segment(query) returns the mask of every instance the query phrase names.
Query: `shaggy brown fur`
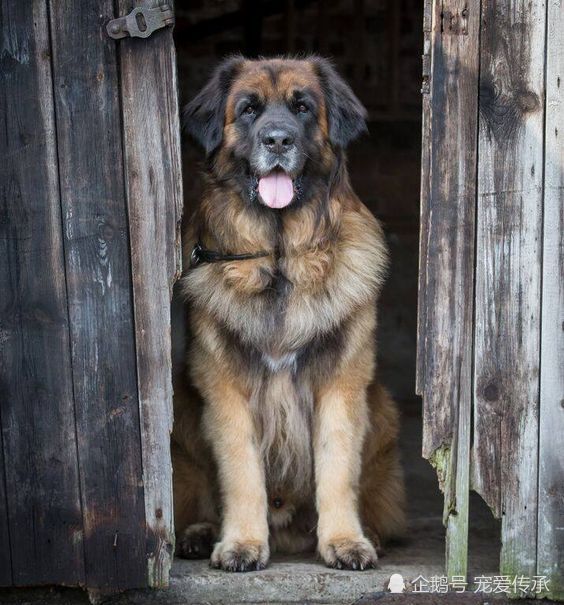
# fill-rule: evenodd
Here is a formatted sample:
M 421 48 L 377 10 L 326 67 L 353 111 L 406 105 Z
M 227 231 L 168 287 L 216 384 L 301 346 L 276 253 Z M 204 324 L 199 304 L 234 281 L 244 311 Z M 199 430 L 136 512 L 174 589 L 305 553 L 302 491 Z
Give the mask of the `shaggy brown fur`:
M 327 565 L 361 570 L 376 563 L 379 541 L 400 533 L 404 525 L 402 476 L 397 454 L 398 414 L 393 401 L 374 379 L 376 304 L 388 260 L 381 226 L 352 191 L 346 170 L 344 148 L 363 128 L 363 110 L 348 87 L 324 59 L 251 61 L 235 58 L 222 65 L 206 88 L 187 109 L 188 130 L 207 148 L 208 160 L 206 194 L 184 240 L 188 254 L 198 239 L 207 248 L 225 253 L 268 252 L 263 258 L 203 264 L 187 269 L 182 288 L 189 302 L 191 338 L 188 354 L 188 374 L 175 386 L 175 421 L 173 435 L 174 495 L 178 555 L 186 557 L 210 557 L 213 566 L 235 571 L 265 567 L 271 551 L 294 552 L 316 548 Z M 304 88 L 313 100 L 303 124 L 306 161 L 300 175 L 300 196 L 286 208 L 277 211 L 260 204 L 249 185 L 248 144 L 252 126 L 240 124 L 236 107 L 241 94 L 253 93 L 263 109 L 272 104 L 286 105 Z

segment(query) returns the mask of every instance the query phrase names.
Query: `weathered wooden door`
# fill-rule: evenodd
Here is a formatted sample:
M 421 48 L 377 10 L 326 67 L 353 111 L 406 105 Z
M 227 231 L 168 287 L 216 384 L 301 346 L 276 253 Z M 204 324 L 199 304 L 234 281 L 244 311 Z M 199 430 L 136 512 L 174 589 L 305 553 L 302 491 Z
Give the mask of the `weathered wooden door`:
M 469 489 L 477 490 L 502 523 L 501 573 L 505 575 L 546 576 L 549 590 L 531 590 L 536 595 L 564 599 L 564 37 L 564 5 L 562 0 L 427 0 L 425 9 L 424 104 L 418 355 L 418 391 L 424 396 L 424 454 L 436 467 L 445 496 L 444 520 L 447 527 L 447 566 L 449 575 L 466 575 Z
M 66 584 L 106 590 L 166 584 L 173 551 L 172 498 L 169 437 L 172 421 L 169 311 L 171 287 L 178 269 L 177 248 L 181 190 L 175 54 L 170 26 L 145 39 L 114 40 L 106 34 L 106 22 L 133 9 L 131 0 L 4 0 L 0 5 L 0 510 L 0 585 Z M 153 6 L 159 2 L 138 1 L 137 5 Z

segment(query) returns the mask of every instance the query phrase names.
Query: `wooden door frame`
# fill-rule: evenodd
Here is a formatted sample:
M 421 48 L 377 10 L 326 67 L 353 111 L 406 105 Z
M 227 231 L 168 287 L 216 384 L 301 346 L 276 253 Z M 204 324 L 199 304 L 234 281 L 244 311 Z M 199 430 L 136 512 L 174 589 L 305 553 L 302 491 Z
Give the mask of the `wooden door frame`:
M 171 27 L 154 32 L 148 40 L 126 38 L 119 41 L 122 95 L 124 157 L 129 214 L 139 398 L 140 402 L 145 519 L 147 529 L 148 583 L 151 587 L 167 586 L 174 553 L 174 531 L 170 437 L 173 422 L 172 387 L 171 303 L 173 287 L 182 270 L 180 227 L 183 204 L 176 54 Z M 126 14 L 132 4 L 129 0 L 118 0 L 120 14 Z M 152 0 L 137 1 L 136 5 L 151 6 L 161 4 Z

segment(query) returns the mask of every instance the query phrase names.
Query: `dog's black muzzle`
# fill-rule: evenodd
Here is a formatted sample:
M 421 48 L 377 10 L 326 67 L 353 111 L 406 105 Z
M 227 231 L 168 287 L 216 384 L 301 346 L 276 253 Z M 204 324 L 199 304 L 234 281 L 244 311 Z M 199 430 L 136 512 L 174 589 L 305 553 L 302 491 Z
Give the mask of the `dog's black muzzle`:
M 286 107 L 275 107 L 264 112 L 256 122 L 253 131 L 253 144 L 250 161 L 252 171 L 259 176 L 263 176 L 277 169 L 283 170 L 294 178 L 300 174 L 304 166 L 306 157 L 303 151 L 303 128 L 294 115 Z

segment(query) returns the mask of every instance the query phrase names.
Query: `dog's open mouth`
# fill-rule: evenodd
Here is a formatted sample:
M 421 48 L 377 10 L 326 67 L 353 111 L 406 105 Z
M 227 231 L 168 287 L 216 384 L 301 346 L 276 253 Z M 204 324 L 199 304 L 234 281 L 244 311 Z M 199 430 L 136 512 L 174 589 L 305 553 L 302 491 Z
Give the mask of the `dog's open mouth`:
M 263 203 L 269 207 L 275 209 L 280 209 L 289 205 L 292 201 L 295 195 L 294 188 L 294 184 L 292 179 L 287 173 L 282 170 L 277 169 L 258 179 L 258 192 Z

